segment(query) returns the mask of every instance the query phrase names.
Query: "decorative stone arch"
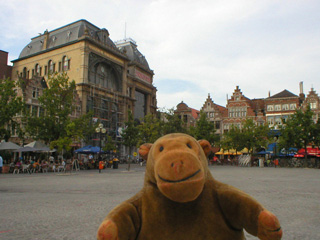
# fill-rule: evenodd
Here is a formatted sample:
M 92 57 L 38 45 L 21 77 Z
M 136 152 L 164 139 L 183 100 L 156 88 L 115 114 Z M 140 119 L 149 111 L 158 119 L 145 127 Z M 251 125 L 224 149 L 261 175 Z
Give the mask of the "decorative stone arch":
M 90 83 L 93 83 L 101 86 L 101 87 L 120 92 L 122 91 L 122 68 L 109 60 L 102 57 L 96 54 L 90 52 L 89 57 L 89 79 L 88 79 Z

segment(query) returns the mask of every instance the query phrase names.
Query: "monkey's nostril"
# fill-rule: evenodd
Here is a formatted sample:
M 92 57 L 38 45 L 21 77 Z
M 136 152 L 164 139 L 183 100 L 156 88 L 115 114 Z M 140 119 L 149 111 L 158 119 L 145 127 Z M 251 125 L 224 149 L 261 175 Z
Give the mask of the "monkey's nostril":
M 172 162 L 171 167 L 174 167 L 174 163 L 173 164 Z

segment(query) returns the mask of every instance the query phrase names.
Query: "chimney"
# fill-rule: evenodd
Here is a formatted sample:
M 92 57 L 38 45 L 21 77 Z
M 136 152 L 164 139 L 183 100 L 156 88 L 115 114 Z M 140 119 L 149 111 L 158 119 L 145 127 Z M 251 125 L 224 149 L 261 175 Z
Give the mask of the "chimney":
M 49 40 L 49 33 L 47 29 L 46 29 L 43 35 L 44 37 L 42 41 L 41 39 L 42 43 L 42 50 L 46 50 L 48 46 Z
M 300 92 L 300 94 L 303 94 L 303 84 L 302 80 L 299 84 Z
M 303 83 L 302 80 L 299 84 L 300 92 L 299 97 L 299 101 L 301 105 L 305 99 L 305 94 L 303 92 Z

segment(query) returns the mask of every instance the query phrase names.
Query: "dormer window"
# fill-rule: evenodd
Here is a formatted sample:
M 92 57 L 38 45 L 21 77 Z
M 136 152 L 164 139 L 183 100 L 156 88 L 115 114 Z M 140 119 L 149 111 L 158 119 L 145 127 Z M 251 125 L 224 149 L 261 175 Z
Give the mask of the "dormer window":
M 67 33 L 67 38 L 69 39 L 72 33 L 73 32 L 69 31 Z

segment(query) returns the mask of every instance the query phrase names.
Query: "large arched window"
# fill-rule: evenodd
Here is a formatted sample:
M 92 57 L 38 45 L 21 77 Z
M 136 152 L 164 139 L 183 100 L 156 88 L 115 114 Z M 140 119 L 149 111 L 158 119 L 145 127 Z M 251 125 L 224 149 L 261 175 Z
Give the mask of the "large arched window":
M 35 67 L 35 72 L 37 76 L 40 76 L 41 74 L 41 68 L 39 64 L 36 64 Z
M 68 58 L 66 57 L 68 56 L 64 56 L 62 60 L 63 71 L 66 71 L 70 69 L 70 63 Z
M 48 74 L 50 74 L 54 73 L 55 69 L 54 68 L 54 64 L 52 60 L 49 60 L 48 65 L 48 70 L 49 68 Z
M 121 91 L 120 90 L 119 82 L 117 80 L 117 76 L 114 69 L 110 66 L 104 63 L 99 63 L 97 64 L 96 64 L 93 70 L 94 71 L 92 74 L 90 78 L 90 81 L 101 86 L 102 87 L 115 90 L 117 91 Z

